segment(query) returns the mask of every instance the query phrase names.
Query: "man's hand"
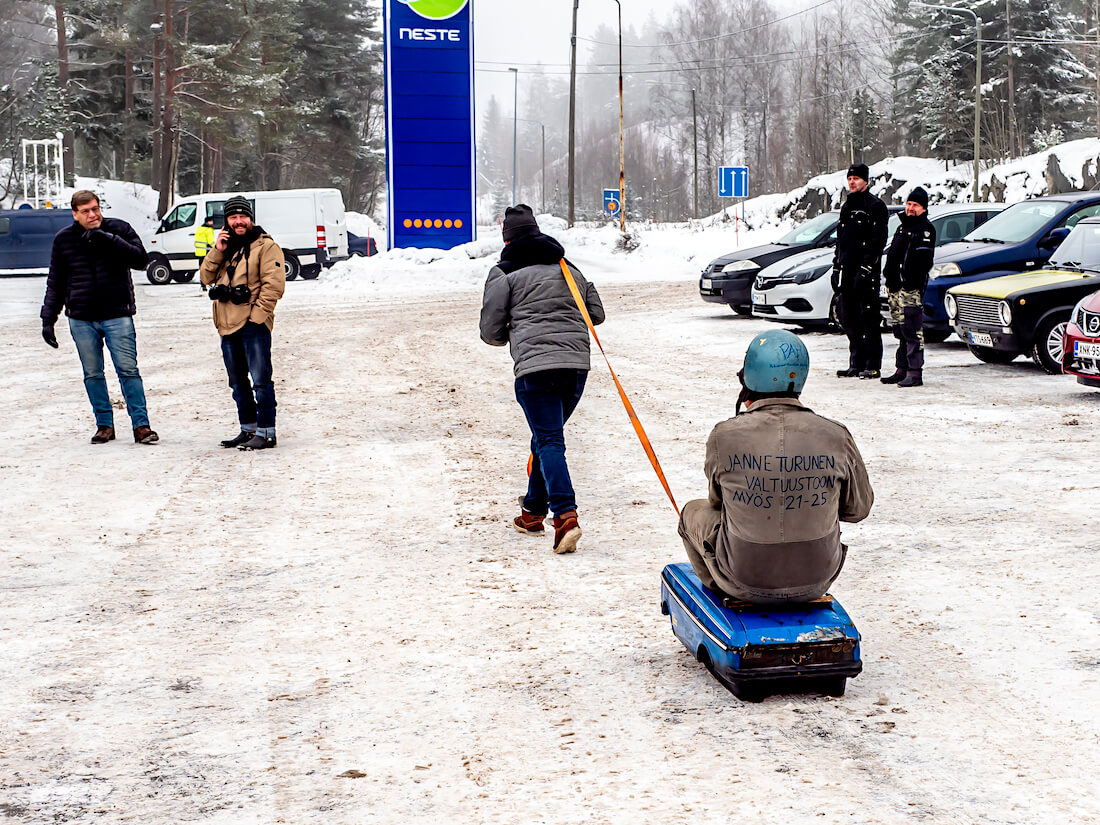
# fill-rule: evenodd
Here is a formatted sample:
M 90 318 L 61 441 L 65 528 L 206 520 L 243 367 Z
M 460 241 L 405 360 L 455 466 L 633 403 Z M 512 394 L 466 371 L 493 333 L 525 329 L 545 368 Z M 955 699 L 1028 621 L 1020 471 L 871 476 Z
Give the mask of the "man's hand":
M 224 252 L 227 248 L 229 236 L 229 232 L 223 228 L 218 234 L 215 244 L 215 247 L 220 251 Z
M 59 347 L 54 330 L 54 325 L 44 321 L 42 328 L 42 336 L 45 342 L 51 347 L 56 349 Z
M 84 240 L 91 242 L 111 243 L 116 239 L 115 235 L 100 228 L 96 228 L 85 231 L 83 235 Z

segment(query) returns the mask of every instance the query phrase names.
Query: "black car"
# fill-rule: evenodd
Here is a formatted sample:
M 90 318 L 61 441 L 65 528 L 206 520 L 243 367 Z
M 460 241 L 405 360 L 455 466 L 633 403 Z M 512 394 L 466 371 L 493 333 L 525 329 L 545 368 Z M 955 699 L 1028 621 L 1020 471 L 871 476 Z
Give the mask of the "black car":
M 752 312 L 751 290 L 757 272 L 764 267 L 804 250 L 835 246 L 839 211 L 830 211 L 804 222 L 772 244 L 760 245 L 724 255 L 710 262 L 700 276 L 700 295 L 704 301 L 729 304 L 737 314 L 748 315 Z
M 358 256 L 362 257 L 376 255 L 378 251 L 374 238 L 369 236 L 365 237 L 359 236 L 349 231 L 347 234 L 348 240 L 348 248 L 349 256 Z

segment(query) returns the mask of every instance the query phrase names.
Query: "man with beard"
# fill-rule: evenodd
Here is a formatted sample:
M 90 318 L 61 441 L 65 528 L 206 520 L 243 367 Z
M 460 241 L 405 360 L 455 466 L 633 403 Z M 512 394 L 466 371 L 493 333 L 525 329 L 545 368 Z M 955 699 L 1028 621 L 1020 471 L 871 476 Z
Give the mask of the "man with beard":
M 896 384 L 900 387 L 917 387 L 923 385 L 924 346 L 923 329 L 923 295 L 934 259 L 936 231 L 927 216 L 928 193 L 918 185 L 912 190 L 907 199 L 905 210 L 886 256 L 884 272 L 894 336 L 898 339 L 894 374 L 880 379 L 885 384 Z
M 271 341 L 275 305 L 285 290 L 284 251 L 254 221 L 253 205 L 247 198 L 238 195 L 227 199 L 224 208 L 226 223 L 200 267 L 200 282 L 210 287 L 208 294 L 213 304 L 213 319 L 221 338 L 222 353 L 238 414 L 240 433 L 233 438 L 221 441 L 222 447 L 246 450 L 268 449 L 276 446 L 276 401 L 272 374 Z
M 883 201 L 869 192 L 869 170 L 866 164 L 859 163 L 850 165 L 847 178 L 849 194 L 841 208 L 833 263 L 832 284 L 840 299 L 840 311 L 842 324 L 849 341 L 849 368 L 836 371 L 839 377 L 859 377 L 866 380 L 880 377 L 882 354 L 879 285 L 881 258 L 887 239 L 888 211 Z
M 548 511 L 554 513 L 554 553 L 573 552 L 581 535 L 575 495 L 565 458 L 564 425 L 580 401 L 590 366 L 590 345 L 587 325 L 573 297 L 562 268 L 564 249 L 557 240 L 540 232 L 530 206 L 519 204 L 506 210 L 503 225 L 504 248 L 499 262 L 491 269 L 485 285 L 479 332 L 483 341 L 493 346 L 509 345 L 514 362 L 515 396 L 524 413 L 532 434 L 528 490 L 521 502 L 521 514 L 513 520 L 513 527 L 522 534 L 543 535 L 545 530 L 543 523 Z M 603 323 L 605 313 L 597 291 L 576 268 L 567 262 L 593 324 Z

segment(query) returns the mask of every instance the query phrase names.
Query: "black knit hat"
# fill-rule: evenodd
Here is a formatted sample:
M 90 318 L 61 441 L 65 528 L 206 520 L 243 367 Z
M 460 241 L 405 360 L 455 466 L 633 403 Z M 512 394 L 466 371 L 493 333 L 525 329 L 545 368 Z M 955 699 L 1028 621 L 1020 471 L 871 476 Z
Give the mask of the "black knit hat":
M 506 243 L 529 233 L 538 232 L 539 228 L 531 208 L 524 204 L 506 208 L 502 227 L 503 239 Z
M 864 180 L 869 182 L 869 169 L 867 165 L 863 163 L 855 163 L 850 166 L 847 173 L 847 176 L 856 176 Z
M 246 198 L 240 195 L 236 195 L 229 198 L 224 205 L 223 213 L 226 218 L 232 215 L 244 215 L 255 221 L 255 216 L 251 202 Z
M 928 208 L 928 194 L 924 188 L 917 186 L 908 194 L 907 202 L 914 202 L 926 209 Z

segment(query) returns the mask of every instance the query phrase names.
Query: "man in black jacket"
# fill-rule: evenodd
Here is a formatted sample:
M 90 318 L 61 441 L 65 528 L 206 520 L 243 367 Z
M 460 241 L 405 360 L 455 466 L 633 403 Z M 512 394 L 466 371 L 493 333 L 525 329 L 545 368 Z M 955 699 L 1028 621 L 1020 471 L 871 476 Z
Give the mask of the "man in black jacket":
M 927 217 L 928 194 L 918 185 L 908 196 L 904 214 L 887 253 L 884 274 L 894 335 L 899 340 L 895 360 L 896 368 L 893 375 L 881 378 L 882 383 L 907 387 L 922 386 L 922 375 L 924 359 L 923 320 L 923 294 L 933 262 L 937 232 Z
M 102 217 L 98 197 L 90 190 L 80 190 L 73 195 L 71 203 L 74 223 L 59 232 L 54 238 L 45 296 L 41 312 L 43 340 L 52 347 L 58 348 L 54 327 L 63 307 L 69 319 L 69 326 L 83 369 L 85 387 L 95 415 L 97 429 L 91 440 L 96 445 L 115 439 L 112 407 L 104 374 L 103 343 L 107 345 L 119 379 L 132 425 L 135 443 L 148 444 L 158 442 L 158 435 L 150 428 L 143 384 L 137 365 L 136 335 L 132 318 L 136 311 L 131 269 L 145 268 L 147 256 L 140 239 L 129 224 L 122 220 Z
M 832 285 L 839 296 L 841 320 L 849 341 L 849 367 L 836 371 L 839 377 L 879 378 L 882 358 L 879 301 L 881 257 L 886 244 L 888 213 L 884 202 L 869 192 L 869 169 L 864 163 L 850 165 L 847 178 L 849 193 L 841 209 L 833 264 Z
M 506 209 L 502 230 L 505 246 L 499 262 L 490 271 L 485 286 L 480 321 L 481 340 L 493 346 L 509 345 L 514 362 L 515 394 L 532 432 L 529 482 L 520 515 L 512 521 L 516 531 L 541 536 L 545 531 L 543 523 L 548 511 L 554 512 L 554 552 L 560 554 L 575 551 L 580 535 L 576 499 L 565 457 L 564 425 L 580 401 L 590 366 L 589 330 L 567 283 L 562 265 L 564 249 L 554 238 L 541 233 L 530 207 L 522 204 Z M 596 290 L 575 267 L 567 263 L 593 325 L 604 321 L 604 308 Z

